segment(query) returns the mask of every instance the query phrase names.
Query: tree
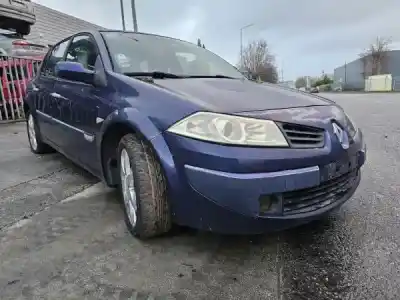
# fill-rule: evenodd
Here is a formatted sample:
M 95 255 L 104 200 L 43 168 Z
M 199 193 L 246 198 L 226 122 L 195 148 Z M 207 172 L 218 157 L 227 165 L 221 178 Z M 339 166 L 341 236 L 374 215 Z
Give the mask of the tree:
M 202 43 L 200 38 L 198 38 L 197 43 L 198 48 L 199 47 L 206 48 L 204 44 Z
M 239 66 L 239 70 L 247 72 L 258 78 L 262 81 L 266 82 L 277 83 L 278 79 L 278 74 L 277 69 L 275 63 L 275 58 L 273 54 L 271 54 L 267 41 L 263 39 L 259 39 L 261 40 L 254 41 L 248 44 L 243 50 L 242 56 L 240 60 Z
M 296 89 L 297 87 L 298 89 L 301 88 L 306 87 L 307 83 L 306 77 L 302 76 L 303 77 L 298 77 L 295 82 Z
M 364 76 L 365 78 L 369 76 L 382 74 L 386 66 L 385 66 L 387 58 L 387 54 L 390 49 L 391 39 L 377 36 L 375 42 L 370 44 L 368 48 L 363 52 L 360 55 L 363 64 L 364 70 Z
M 325 74 L 320 78 L 318 79 L 312 84 L 314 86 L 312 87 L 317 87 L 323 85 L 328 85 L 333 83 L 333 80 L 330 78 Z

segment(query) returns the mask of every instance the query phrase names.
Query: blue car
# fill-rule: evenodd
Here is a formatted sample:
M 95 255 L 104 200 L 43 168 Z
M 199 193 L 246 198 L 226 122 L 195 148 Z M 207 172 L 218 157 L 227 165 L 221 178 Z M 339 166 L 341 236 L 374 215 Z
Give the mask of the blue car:
M 39 154 L 56 150 L 121 192 L 126 224 L 133 235 L 142 238 L 152 237 L 168 232 L 173 224 L 226 234 L 257 234 L 289 228 L 320 218 L 337 209 L 353 195 L 360 182 L 361 168 L 366 159 L 366 149 L 361 132 L 338 105 L 324 98 L 271 84 L 258 84 L 247 79 L 233 66 L 215 54 L 192 43 L 157 35 L 117 31 L 95 31 L 78 33 L 55 44 L 46 56 L 40 70 L 29 85 L 24 104 L 29 142 L 32 152 Z

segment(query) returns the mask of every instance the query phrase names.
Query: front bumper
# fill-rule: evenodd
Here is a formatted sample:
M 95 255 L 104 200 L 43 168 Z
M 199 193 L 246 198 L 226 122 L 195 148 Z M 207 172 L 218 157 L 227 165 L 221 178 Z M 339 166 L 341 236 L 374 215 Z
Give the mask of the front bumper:
M 293 156 L 284 156 L 286 150 L 259 150 L 249 149 L 240 154 L 240 149 L 230 147 L 221 157 L 217 157 L 213 150 L 213 146 L 202 149 L 202 143 L 178 137 L 165 136 L 167 143 L 175 155 L 174 180 L 170 181 L 173 214 L 177 223 L 201 229 L 231 234 L 249 234 L 280 230 L 306 223 L 338 208 L 354 194 L 360 182 L 360 169 L 366 160 L 366 150 L 360 130 L 354 139 L 352 146 L 347 150 L 339 150 L 328 143 L 326 147 L 321 149 L 295 150 L 289 149 Z M 332 163 L 340 160 L 351 161 L 348 170 L 339 176 L 332 177 Z M 261 166 L 266 170 L 248 173 L 242 171 Z M 267 211 L 263 205 L 265 199 L 269 203 Z M 221 161 L 229 164 L 223 168 Z M 206 154 L 206 158 L 198 153 Z M 208 167 L 214 164 L 214 168 Z M 260 161 L 265 161 L 263 165 Z

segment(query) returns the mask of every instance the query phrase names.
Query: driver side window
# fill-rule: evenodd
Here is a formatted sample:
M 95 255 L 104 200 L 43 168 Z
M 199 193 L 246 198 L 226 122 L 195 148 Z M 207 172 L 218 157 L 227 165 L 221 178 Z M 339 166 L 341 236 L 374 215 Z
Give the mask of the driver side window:
M 66 56 L 66 61 L 74 62 L 78 62 L 82 64 L 86 69 L 94 71 L 95 67 L 95 63 L 98 55 L 97 47 L 93 39 L 88 35 L 80 35 L 75 37 L 74 37 L 67 51 Z
M 47 57 L 43 64 L 43 66 L 41 70 L 42 75 L 49 76 L 55 76 L 55 69 L 56 63 L 62 60 L 63 60 L 64 54 L 65 52 L 70 39 L 67 39 L 54 47 L 51 51 L 51 53 L 47 55 Z

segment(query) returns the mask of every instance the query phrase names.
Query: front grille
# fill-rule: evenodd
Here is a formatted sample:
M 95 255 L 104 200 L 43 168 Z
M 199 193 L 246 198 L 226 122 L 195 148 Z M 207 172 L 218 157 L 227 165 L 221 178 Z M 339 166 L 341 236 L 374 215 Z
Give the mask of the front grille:
M 322 183 L 319 186 L 285 193 L 283 195 L 283 213 L 286 215 L 310 212 L 324 207 L 331 204 L 345 196 L 352 188 L 359 175 L 358 171 L 354 171 Z
M 310 127 L 296 124 L 282 123 L 280 126 L 291 147 L 294 148 L 320 148 L 324 146 L 325 142 L 324 130 L 320 128 Z

